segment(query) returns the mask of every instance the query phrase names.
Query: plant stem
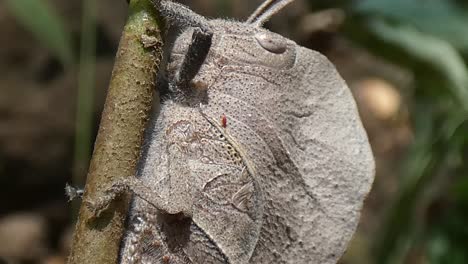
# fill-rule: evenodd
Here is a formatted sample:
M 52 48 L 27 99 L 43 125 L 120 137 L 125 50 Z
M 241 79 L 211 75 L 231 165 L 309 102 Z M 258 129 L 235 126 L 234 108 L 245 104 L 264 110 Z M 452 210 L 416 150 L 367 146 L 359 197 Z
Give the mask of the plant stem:
M 156 74 L 162 55 L 162 42 L 159 28 L 161 21 L 149 0 L 131 0 L 129 6 L 130 14 L 121 39 L 113 71 L 90 166 L 83 200 L 91 200 L 99 197 L 101 191 L 117 180 L 126 177 L 131 177 L 135 175 L 145 128 L 149 118 L 156 78 Z M 84 264 L 88 263 L 111 264 L 117 263 L 119 247 L 124 229 L 124 222 L 128 208 L 128 196 L 117 201 L 104 213 L 98 219 L 91 219 L 91 214 L 85 206 L 81 206 L 79 217 L 75 230 L 73 244 L 68 262 L 70 264 Z M 148 39 L 154 40 L 148 44 Z

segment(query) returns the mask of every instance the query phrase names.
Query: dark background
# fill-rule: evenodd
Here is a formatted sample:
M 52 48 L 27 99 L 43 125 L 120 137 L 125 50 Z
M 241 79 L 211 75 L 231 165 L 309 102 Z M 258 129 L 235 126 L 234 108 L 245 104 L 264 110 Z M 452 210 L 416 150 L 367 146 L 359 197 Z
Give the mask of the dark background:
M 468 56 L 468 1 L 430 0 L 378 0 L 340 1 L 298 0 L 265 25 L 270 29 L 294 40 L 301 45 L 322 52 L 334 63 L 354 94 L 376 158 L 377 172 L 373 188 L 366 201 L 359 227 L 341 263 L 357 264 L 378 263 L 468 263 L 468 72 L 466 63 Z M 9 263 L 37 263 L 64 264 L 70 245 L 73 218 L 72 209 L 79 203 L 68 203 L 64 194 L 65 183 L 70 181 L 82 187 L 119 38 L 126 18 L 127 5 L 125 0 L 2 0 L 0 4 L 0 258 Z M 244 20 L 261 1 L 243 0 L 200 0 L 184 2 L 201 14 L 211 17 L 226 17 Z

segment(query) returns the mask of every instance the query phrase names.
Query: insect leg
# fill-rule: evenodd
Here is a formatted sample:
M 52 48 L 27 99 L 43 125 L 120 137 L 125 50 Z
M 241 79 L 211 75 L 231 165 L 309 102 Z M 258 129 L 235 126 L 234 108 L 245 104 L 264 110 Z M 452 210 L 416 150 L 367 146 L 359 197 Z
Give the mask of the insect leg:
M 153 5 L 161 12 L 161 14 L 171 26 L 182 28 L 193 27 L 194 29 L 192 37 L 192 41 L 189 47 L 182 64 L 176 76 L 175 85 L 179 87 L 187 88 L 189 83 L 198 72 L 204 61 L 208 53 L 211 46 L 212 37 L 213 33 L 207 19 L 202 16 L 197 14 L 185 6 L 171 1 L 161 0 L 152 0 Z
M 208 53 L 211 46 L 212 35 L 213 35 L 211 31 L 206 31 L 201 28 L 195 27 L 192 36 L 192 41 L 185 56 L 180 68 L 175 77 L 176 81 L 175 83 L 177 87 L 186 88 L 188 87 L 188 83 L 193 79 L 198 72 L 202 65 Z
M 180 28 L 195 27 L 199 27 L 206 31 L 209 29 L 209 24 L 206 18 L 194 12 L 187 7 L 181 4 L 172 1 L 164 0 L 152 0 L 153 5 L 159 10 L 162 16 L 167 22 L 171 26 L 175 26 Z
M 104 190 L 102 195 L 100 195 L 97 199 L 93 200 L 85 200 L 84 202 L 86 206 L 90 209 L 94 217 L 99 217 L 100 214 L 107 209 L 112 202 L 118 197 L 128 192 L 131 192 L 138 197 L 145 201 L 156 209 L 168 214 L 177 214 L 181 213 L 187 216 L 190 216 L 188 212 L 184 212 L 174 211 L 168 204 L 157 192 L 143 184 L 139 179 L 132 177 L 128 178 L 122 179 L 113 184 L 108 188 Z
M 163 241 L 154 223 L 157 223 L 156 216 L 150 213 L 139 213 L 130 220 L 131 225 L 129 228 L 129 232 L 127 235 L 127 245 L 122 253 L 121 264 L 134 264 L 147 263 L 148 259 L 149 258 L 155 261 L 162 258 L 164 255 L 164 250 Z

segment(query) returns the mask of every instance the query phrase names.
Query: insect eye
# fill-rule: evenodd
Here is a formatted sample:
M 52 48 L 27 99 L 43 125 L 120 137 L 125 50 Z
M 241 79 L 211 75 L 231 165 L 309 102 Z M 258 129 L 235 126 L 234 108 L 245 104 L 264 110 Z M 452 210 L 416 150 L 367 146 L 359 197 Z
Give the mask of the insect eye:
M 255 35 L 255 39 L 256 39 L 260 46 L 269 51 L 276 54 L 280 54 L 285 52 L 287 48 L 287 44 L 286 40 L 280 37 L 270 34 L 264 32 L 260 32 L 256 34 Z

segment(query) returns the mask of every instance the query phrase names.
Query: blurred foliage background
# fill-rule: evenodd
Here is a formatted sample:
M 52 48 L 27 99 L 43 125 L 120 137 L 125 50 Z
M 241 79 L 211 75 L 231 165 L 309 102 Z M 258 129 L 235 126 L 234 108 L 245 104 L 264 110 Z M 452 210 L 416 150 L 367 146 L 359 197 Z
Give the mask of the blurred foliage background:
M 322 52 L 334 63 L 354 94 L 376 158 L 377 172 L 373 189 L 365 204 L 360 225 L 341 263 L 353 264 L 370 263 L 468 263 L 468 68 L 468 0 L 441 0 L 297 0 L 265 26 L 286 36 L 302 45 Z M 66 182 L 83 185 L 115 52 L 126 15 L 126 1 L 104 0 L 3 0 L 0 6 L 0 263 L 65 263 L 73 227 L 71 208 L 62 192 Z M 205 16 L 245 19 L 261 1 L 231 0 L 181 1 Z

